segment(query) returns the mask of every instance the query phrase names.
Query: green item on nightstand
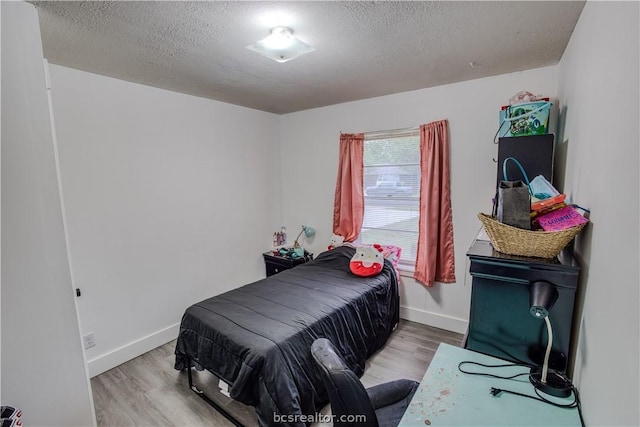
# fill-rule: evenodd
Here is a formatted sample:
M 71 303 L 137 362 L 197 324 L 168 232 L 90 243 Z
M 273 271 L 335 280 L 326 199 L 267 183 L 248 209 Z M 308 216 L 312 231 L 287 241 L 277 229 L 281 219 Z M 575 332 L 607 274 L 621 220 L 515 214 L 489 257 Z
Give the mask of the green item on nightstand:
M 313 260 L 313 254 L 301 248 L 303 252 L 303 256 L 298 256 L 296 252 L 294 252 L 294 248 L 282 248 L 278 251 L 270 251 L 263 254 L 264 262 L 265 260 L 266 275 L 267 277 L 292 268 L 300 264 Z

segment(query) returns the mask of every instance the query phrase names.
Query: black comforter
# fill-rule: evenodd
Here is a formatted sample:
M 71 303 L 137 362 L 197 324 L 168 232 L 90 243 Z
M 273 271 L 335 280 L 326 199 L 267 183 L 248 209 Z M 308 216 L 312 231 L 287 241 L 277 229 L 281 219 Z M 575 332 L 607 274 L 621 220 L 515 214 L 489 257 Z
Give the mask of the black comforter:
M 363 373 L 366 359 L 383 346 L 398 320 L 399 304 L 396 276 L 390 262 L 386 261 L 383 271 L 375 277 L 365 278 L 354 276 L 349 269 L 349 262 L 354 253 L 354 248 L 343 246 L 321 254 L 313 261 L 203 301 L 188 308 L 183 317 L 176 346 L 175 368 L 181 370 L 198 364 L 230 384 L 230 396 L 243 403 L 255 406 L 260 425 L 274 425 L 274 415 L 315 415 L 328 400 L 310 354 L 310 346 L 315 338 L 324 337 L 330 339 L 340 351 L 349 367 L 359 375 Z M 292 421 L 290 425 L 303 425 Z

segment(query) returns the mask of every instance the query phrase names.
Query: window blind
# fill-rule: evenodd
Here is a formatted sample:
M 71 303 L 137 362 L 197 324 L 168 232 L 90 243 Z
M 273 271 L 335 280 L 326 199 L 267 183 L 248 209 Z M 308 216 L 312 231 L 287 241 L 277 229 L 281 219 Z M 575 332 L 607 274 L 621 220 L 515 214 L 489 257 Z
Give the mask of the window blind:
M 400 263 L 414 266 L 417 250 L 419 211 L 420 157 L 419 130 L 405 130 L 365 134 L 364 155 L 364 172 L 365 208 L 362 231 L 360 237 L 362 243 L 369 244 L 375 243 L 398 246 L 402 248 Z

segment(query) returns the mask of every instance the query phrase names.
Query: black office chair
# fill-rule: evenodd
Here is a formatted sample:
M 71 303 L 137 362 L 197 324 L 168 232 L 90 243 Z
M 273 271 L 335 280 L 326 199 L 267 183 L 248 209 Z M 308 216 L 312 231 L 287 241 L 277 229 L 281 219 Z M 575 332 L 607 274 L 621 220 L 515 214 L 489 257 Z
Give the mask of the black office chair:
M 312 356 L 320 368 L 323 382 L 328 393 L 334 420 L 334 427 L 397 427 L 419 384 L 414 381 L 403 379 L 382 384 L 366 389 L 355 374 L 344 362 L 331 342 L 325 338 L 315 339 L 311 347 Z

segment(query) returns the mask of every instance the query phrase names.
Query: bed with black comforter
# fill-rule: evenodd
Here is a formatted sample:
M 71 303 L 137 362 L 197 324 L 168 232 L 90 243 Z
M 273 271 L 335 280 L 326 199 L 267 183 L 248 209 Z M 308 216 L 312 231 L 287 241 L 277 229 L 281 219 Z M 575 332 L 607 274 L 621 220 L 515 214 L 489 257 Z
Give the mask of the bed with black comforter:
M 340 351 L 349 367 L 359 375 L 363 373 L 366 359 L 383 346 L 398 321 L 399 307 L 397 280 L 392 264 L 387 260 L 380 275 L 368 278 L 355 276 L 350 271 L 348 263 L 356 250 L 345 245 L 320 254 L 315 260 L 195 304 L 188 308 L 183 316 L 176 346 L 175 368 L 180 370 L 193 367 L 203 367 L 229 384 L 231 398 L 255 407 L 261 425 L 274 425 L 274 413 L 295 421 L 294 415 L 312 415 L 319 411 L 328 399 L 310 353 L 311 344 L 316 338 L 325 337 L 331 340 Z M 303 425 L 296 421 L 290 425 Z

